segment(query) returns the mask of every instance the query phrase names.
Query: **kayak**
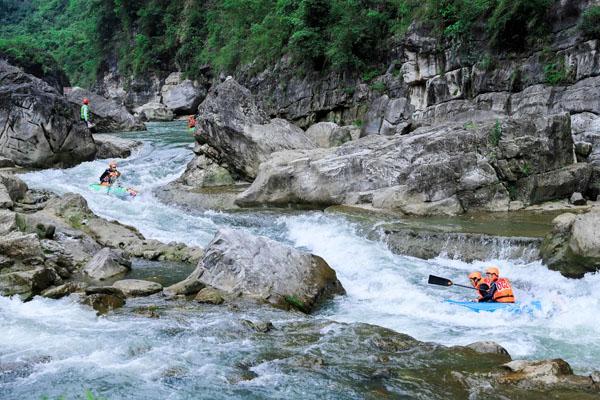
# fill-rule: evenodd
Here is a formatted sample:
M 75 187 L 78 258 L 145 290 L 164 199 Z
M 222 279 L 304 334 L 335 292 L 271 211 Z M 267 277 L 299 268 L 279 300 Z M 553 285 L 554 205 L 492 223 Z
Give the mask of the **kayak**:
M 97 184 L 89 184 L 89 188 L 94 191 L 122 197 L 128 196 L 135 197 L 138 192 L 131 188 L 127 188 L 119 186 L 108 186 Z
M 532 301 L 528 303 L 483 303 L 464 301 L 446 300 L 443 302 L 464 307 L 470 310 L 478 313 L 482 311 L 491 312 L 502 310 L 517 314 L 526 313 L 532 314 L 535 311 L 541 310 L 541 302 L 537 301 Z

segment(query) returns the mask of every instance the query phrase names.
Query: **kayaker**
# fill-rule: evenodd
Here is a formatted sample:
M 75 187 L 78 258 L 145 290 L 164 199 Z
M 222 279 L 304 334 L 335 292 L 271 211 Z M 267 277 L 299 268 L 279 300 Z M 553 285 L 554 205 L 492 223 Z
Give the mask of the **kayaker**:
M 87 98 L 83 98 L 81 109 L 80 112 L 81 119 L 85 122 L 88 128 L 91 128 L 93 125 L 90 120 L 91 119 L 91 115 L 89 107 L 89 99 Z
M 478 302 L 491 302 L 514 303 L 515 299 L 510 281 L 506 278 L 499 278 L 499 269 L 496 267 L 490 267 L 486 269 L 486 278 L 490 281 L 489 289 Z
M 105 170 L 101 176 L 100 177 L 100 184 L 104 186 L 111 186 L 121 174 L 117 169 L 117 165 L 114 161 L 109 164 L 109 168 Z
M 479 297 L 474 301 L 480 301 L 485 295 L 489 289 L 489 281 L 487 278 L 483 278 L 481 272 L 475 271 L 471 273 L 468 276 L 471 283 L 474 287 L 478 289 Z

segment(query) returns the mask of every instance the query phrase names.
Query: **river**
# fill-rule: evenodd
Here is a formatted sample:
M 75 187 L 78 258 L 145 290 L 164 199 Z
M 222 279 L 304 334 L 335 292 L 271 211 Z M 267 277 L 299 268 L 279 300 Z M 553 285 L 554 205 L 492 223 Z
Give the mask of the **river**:
M 31 188 L 50 189 L 58 193 L 75 192 L 84 196 L 94 212 L 103 217 L 134 226 L 149 238 L 206 246 L 221 225 L 244 229 L 308 250 L 323 257 L 336 271 L 347 292 L 316 313 L 315 319 L 331 322 L 332 330 L 340 326 L 334 322 L 364 322 L 389 328 L 412 336 L 419 340 L 451 345 L 462 345 L 482 340 L 493 340 L 507 348 L 513 358 L 565 358 L 578 373 L 600 368 L 600 326 L 595 318 L 600 305 L 600 274 L 589 274 L 580 280 L 570 280 L 536 262 L 528 263 L 501 259 L 470 263 L 442 258 L 423 260 L 393 254 L 380 242 L 366 239 L 358 223 L 344 216 L 316 211 L 268 210 L 230 212 L 206 211 L 185 211 L 160 202 L 152 195 L 152 190 L 178 177 L 192 157 L 192 139 L 181 123 L 149 124 L 148 132 L 128 133 L 123 136 L 144 140 L 144 146 L 128 159 L 118 160 L 124 183 L 140 190 L 140 195 L 132 200 L 122 200 L 87 190 L 88 184 L 95 181 L 108 163 L 102 160 L 84 163 L 69 169 L 40 171 L 21 175 Z M 200 390 L 203 398 L 224 398 L 229 396 L 249 398 L 322 398 L 339 393 L 340 387 L 345 387 L 349 398 L 361 397 L 344 375 L 320 374 L 306 377 L 279 367 L 271 361 L 252 367 L 252 373 L 260 377 L 249 381 L 232 379 L 233 367 L 248 357 L 255 358 L 273 344 L 265 335 L 249 337 L 235 333 L 239 324 L 227 308 L 204 308 L 199 313 L 192 307 L 167 311 L 158 319 L 139 317 L 129 312 L 117 312 L 99 319 L 92 310 L 69 299 L 56 301 L 38 298 L 24 304 L 17 299 L 0 298 L 0 324 L 4 333 L 0 345 L 0 360 L 4 363 L 17 363 L 44 356 L 26 377 L 14 378 L 0 372 L 0 392 L 12 399 L 30 398 L 31 394 L 53 396 L 82 393 L 85 388 L 93 388 L 109 398 L 194 398 Z M 446 298 L 469 299 L 470 291 L 429 286 L 425 283 L 430 273 L 465 283 L 467 272 L 483 269 L 490 264 L 498 265 L 503 275 L 511 278 L 520 301 L 540 300 L 544 308 L 535 314 L 514 315 L 502 312 L 477 314 L 442 302 Z M 308 320 L 304 316 L 273 310 L 246 310 L 249 319 L 270 320 L 285 333 L 295 324 Z M 294 351 L 303 354 L 312 351 L 310 346 L 294 345 Z M 180 379 L 179 370 L 187 371 Z

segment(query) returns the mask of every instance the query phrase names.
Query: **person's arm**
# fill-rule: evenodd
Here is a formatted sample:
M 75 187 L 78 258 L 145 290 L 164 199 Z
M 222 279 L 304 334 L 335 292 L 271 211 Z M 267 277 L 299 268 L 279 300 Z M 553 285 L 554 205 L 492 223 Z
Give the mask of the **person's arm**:
M 484 293 L 483 292 L 483 297 L 478 301 L 480 302 L 491 302 L 493 301 L 493 297 L 496 290 L 496 285 L 494 281 L 490 286 L 488 291 Z

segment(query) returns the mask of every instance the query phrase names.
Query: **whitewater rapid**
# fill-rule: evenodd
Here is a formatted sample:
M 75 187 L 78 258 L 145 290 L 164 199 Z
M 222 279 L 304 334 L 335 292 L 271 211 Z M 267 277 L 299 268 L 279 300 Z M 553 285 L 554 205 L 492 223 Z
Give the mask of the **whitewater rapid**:
M 600 369 L 600 326 L 595 319 L 600 306 L 600 274 L 589 274 L 580 280 L 567 279 L 543 266 L 540 262 L 528 263 L 500 260 L 470 263 L 440 258 L 427 261 L 393 254 L 380 242 L 366 239 L 357 225 L 342 216 L 313 211 L 309 212 L 265 210 L 227 213 L 214 211 L 184 211 L 162 203 L 153 196 L 152 190 L 178 177 L 192 157 L 192 140 L 181 124 L 150 124 L 148 132 L 125 135 L 143 140 L 145 144 L 129 158 L 118 161 L 124 184 L 137 188 L 141 194 L 133 200 L 124 200 L 89 191 L 87 185 L 95 182 L 106 166 L 106 160 L 88 162 L 66 170 L 47 170 L 25 174 L 21 177 L 33 188 L 53 190 L 58 193 L 75 192 L 84 195 L 94 213 L 138 228 L 146 237 L 195 245 L 206 246 L 220 226 L 237 227 L 306 249 L 323 257 L 336 271 L 347 292 L 347 296 L 339 297 L 316 314 L 335 321 L 346 322 L 364 322 L 387 327 L 425 341 L 431 341 L 447 345 L 462 345 L 482 340 L 493 340 L 507 348 L 513 358 L 564 358 L 579 372 Z M 40 299 L 24 304 L 14 300 L 0 299 L 0 321 L 10 321 L 17 347 L 30 350 L 51 340 L 52 345 L 70 350 L 65 362 L 91 363 L 111 347 L 112 333 L 127 337 L 124 316 L 97 319 L 88 309 L 65 300 L 55 301 Z M 442 302 L 445 298 L 468 299 L 471 292 L 426 285 L 427 277 L 430 273 L 465 283 L 468 272 L 483 269 L 492 263 L 514 283 L 518 300 L 540 300 L 544 308 L 534 315 L 514 315 L 502 312 L 477 314 Z M 63 344 L 53 338 L 54 324 L 71 325 L 72 320 L 79 327 L 73 334 L 65 332 Z M 8 354 L 4 344 L 0 343 L 0 354 Z M 28 331 L 36 339 L 25 342 Z M 168 341 L 160 352 L 169 352 Z M 160 325 L 160 321 L 142 323 Z M 152 366 L 141 366 L 143 372 Z

